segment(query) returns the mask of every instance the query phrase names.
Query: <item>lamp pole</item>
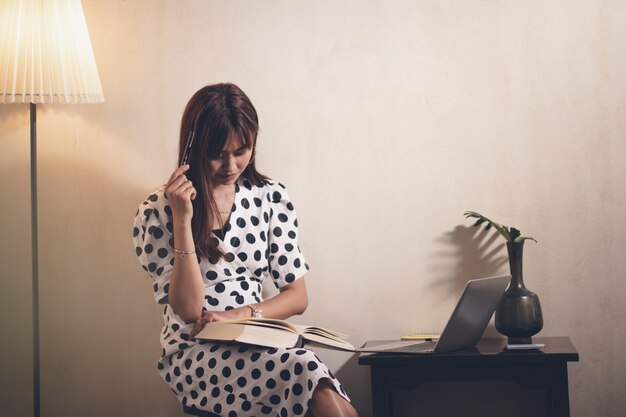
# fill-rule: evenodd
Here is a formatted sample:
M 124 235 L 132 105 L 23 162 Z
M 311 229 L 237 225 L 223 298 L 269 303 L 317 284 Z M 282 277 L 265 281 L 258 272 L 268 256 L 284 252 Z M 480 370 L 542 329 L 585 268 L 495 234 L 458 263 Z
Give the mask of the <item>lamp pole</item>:
M 32 297 L 33 331 L 33 397 L 34 417 L 40 417 L 40 357 L 39 334 L 39 302 L 38 255 L 38 243 L 37 180 L 37 137 L 36 114 L 36 104 L 31 102 L 30 105 L 30 164 L 31 206 L 31 257 L 32 279 Z

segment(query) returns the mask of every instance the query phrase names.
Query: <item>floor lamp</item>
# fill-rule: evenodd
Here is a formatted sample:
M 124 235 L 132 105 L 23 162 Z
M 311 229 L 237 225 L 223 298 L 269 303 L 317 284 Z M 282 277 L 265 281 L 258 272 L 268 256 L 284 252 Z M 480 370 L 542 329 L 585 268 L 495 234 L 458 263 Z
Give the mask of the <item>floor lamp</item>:
M 38 237 L 37 220 L 37 149 L 36 114 L 37 104 L 68 103 L 96 103 L 104 100 L 93 52 L 80 0 L 1 0 L 0 5 L 0 104 L 30 104 L 30 157 L 31 213 L 33 338 L 33 395 L 34 417 L 40 417 L 40 375 L 39 320 Z

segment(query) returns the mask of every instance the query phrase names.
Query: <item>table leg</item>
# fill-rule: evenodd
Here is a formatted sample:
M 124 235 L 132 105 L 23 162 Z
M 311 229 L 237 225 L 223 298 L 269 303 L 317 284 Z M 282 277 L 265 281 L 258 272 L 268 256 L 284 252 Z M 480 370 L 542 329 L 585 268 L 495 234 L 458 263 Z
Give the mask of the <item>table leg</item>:
M 547 390 L 547 401 L 548 415 L 558 417 L 570 417 L 569 408 L 568 375 L 567 370 L 567 363 L 561 363 L 553 368 L 554 376 L 553 374 L 552 382 Z
M 371 366 L 371 378 L 372 396 L 373 416 L 378 417 L 393 417 L 393 399 L 392 392 L 386 383 L 387 379 L 385 374 L 385 370 L 377 366 Z

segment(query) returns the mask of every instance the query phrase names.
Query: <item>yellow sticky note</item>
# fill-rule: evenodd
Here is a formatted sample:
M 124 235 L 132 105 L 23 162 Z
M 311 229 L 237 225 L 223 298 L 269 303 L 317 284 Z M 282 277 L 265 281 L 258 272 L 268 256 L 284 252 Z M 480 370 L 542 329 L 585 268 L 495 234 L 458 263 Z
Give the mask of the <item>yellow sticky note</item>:
M 405 335 L 401 337 L 401 340 L 434 340 L 439 339 L 440 335 L 441 334 L 433 333 L 411 333 Z

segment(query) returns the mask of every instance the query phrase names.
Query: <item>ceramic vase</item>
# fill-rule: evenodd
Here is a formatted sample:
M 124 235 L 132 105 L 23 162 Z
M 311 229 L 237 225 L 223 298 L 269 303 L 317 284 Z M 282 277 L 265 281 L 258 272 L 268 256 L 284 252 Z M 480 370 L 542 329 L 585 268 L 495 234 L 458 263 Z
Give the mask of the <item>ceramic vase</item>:
M 499 304 L 495 314 L 495 326 L 500 333 L 508 337 L 509 344 L 523 344 L 532 343 L 532 336 L 538 333 L 543 327 L 543 320 L 539 297 L 524 286 L 522 265 L 524 240 L 521 242 L 507 242 L 507 246 L 511 276 L 511 281 Z

